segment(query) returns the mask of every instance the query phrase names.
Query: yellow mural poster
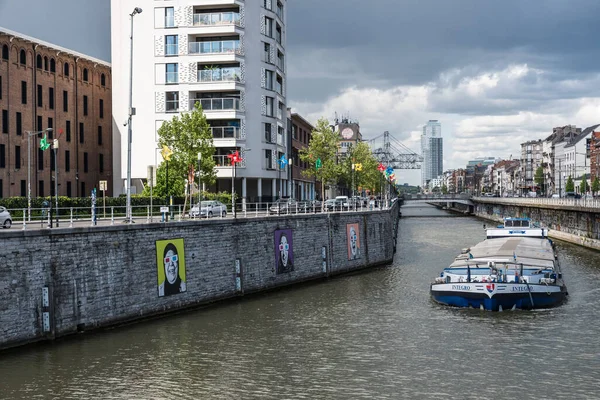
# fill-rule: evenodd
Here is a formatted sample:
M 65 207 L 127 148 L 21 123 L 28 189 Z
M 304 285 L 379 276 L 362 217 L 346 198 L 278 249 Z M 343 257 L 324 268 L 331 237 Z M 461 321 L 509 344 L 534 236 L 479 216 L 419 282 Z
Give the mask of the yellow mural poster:
M 158 295 L 161 297 L 184 292 L 186 291 L 186 273 L 185 264 L 184 241 L 183 237 L 176 239 L 159 240 L 155 242 L 156 246 L 157 275 L 158 277 Z

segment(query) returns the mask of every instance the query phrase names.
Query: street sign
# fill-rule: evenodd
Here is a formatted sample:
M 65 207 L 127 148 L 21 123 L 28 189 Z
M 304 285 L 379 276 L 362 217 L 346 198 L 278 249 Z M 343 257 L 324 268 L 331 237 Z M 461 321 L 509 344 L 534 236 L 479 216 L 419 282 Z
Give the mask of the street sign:
M 161 206 L 160 208 L 160 212 L 163 213 L 168 213 L 169 211 L 169 207 L 167 206 Z
M 99 187 L 100 191 L 106 191 L 107 189 L 107 182 L 106 180 L 103 180 L 99 181 Z

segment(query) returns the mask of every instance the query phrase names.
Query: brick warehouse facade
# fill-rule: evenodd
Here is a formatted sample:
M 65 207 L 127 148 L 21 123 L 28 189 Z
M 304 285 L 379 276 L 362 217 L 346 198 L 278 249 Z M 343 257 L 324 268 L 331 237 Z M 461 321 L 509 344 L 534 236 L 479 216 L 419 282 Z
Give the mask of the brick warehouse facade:
M 42 41 L 0 28 L 0 160 L 0 197 L 27 196 L 28 162 L 28 131 L 39 131 L 54 128 L 48 135 L 48 139 L 58 138 L 58 192 L 59 196 L 78 197 L 90 196 L 92 188 L 99 188 L 99 180 L 108 180 L 106 196 L 112 196 L 113 165 L 112 158 L 112 115 L 111 72 L 110 64 Z M 54 195 L 54 149 L 40 151 L 39 145 L 42 135 L 32 135 L 31 140 L 30 170 L 31 178 L 31 197 Z

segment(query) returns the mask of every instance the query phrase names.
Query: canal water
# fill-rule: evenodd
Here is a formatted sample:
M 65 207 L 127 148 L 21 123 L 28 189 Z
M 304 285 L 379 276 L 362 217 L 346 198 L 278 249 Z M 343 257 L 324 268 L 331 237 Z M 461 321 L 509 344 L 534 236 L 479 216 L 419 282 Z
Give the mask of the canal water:
M 392 265 L 352 275 L 255 296 L 238 301 L 94 334 L 88 334 L 47 345 L 35 346 L 0 354 L 0 399 L 422 399 L 599 399 L 600 391 L 600 253 L 559 242 L 560 258 L 570 295 L 564 306 L 544 311 L 506 311 L 502 313 L 449 308 L 437 305 L 429 299 L 429 284 L 460 250 L 483 239 L 482 221 L 464 216 L 448 217 L 447 213 L 425 205 L 403 206 L 398 251 Z

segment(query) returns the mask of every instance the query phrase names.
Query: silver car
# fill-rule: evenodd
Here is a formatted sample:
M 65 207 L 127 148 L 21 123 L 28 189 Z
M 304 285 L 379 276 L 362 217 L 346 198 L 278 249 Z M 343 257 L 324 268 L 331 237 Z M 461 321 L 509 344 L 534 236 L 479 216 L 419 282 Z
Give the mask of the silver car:
M 203 218 L 211 218 L 215 216 L 219 216 L 226 217 L 227 213 L 227 208 L 224 204 L 219 201 L 213 200 L 208 201 L 202 201 L 201 204 L 200 211 L 198 205 L 191 208 L 190 213 L 191 216 L 197 217 L 199 216 Z
M 4 207 L 0 206 L 0 225 L 4 228 L 10 228 L 12 224 L 12 219 L 10 214 L 8 210 Z

